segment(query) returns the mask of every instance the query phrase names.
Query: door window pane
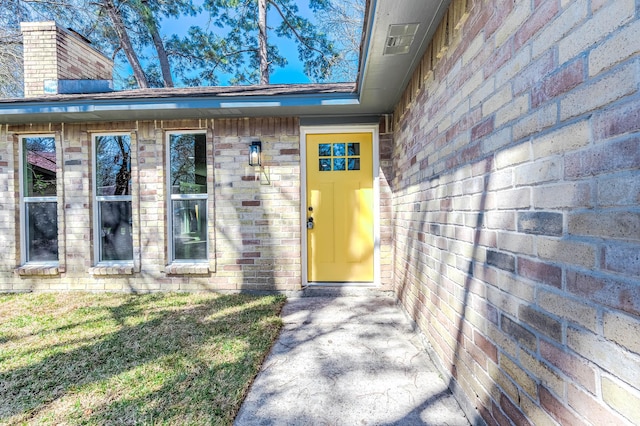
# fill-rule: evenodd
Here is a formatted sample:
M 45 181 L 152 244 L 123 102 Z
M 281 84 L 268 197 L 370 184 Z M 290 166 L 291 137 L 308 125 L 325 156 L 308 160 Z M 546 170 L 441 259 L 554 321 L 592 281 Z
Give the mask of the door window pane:
M 58 235 L 57 212 L 57 202 L 33 202 L 31 203 L 25 203 L 27 236 L 27 261 L 54 261 L 58 260 Z
M 170 150 L 170 182 L 172 194 L 206 194 L 207 190 L 206 147 L 206 139 L 205 134 L 171 134 L 169 138 Z
M 196 200 L 176 200 L 172 201 L 173 211 L 173 226 L 174 256 L 175 260 L 203 259 L 207 258 L 206 200 L 202 199 Z

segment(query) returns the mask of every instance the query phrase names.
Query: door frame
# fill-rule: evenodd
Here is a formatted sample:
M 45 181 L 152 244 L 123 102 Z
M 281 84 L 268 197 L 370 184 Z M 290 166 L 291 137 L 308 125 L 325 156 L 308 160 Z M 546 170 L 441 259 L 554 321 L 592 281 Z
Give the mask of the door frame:
M 317 285 L 330 286 L 357 286 L 380 287 L 380 206 L 379 163 L 379 128 L 377 124 L 369 124 L 367 125 L 338 125 L 300 126 L 300 150 L 301 198 L 301 214 L 300 218 L 301 230 L 301 249 L 302 287 Z M 309 282 L 307 257 L 308 247 L 308 234 L 306 226 L 307 218 L 307 165 L 306 139 L 308 134 L 331 134 L 334 133 L 370 133 L 372 137 L 373 206 L 373 213 L 374 217 L 373 230 L 374 243 L 373 282 L 344 283 L 326 282 Z

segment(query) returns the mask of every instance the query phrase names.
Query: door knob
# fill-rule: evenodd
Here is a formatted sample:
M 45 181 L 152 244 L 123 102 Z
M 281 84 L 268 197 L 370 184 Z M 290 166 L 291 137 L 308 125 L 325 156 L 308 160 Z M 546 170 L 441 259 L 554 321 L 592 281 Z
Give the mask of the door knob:
M 314 221 L 313 217 L 309 217 L 307 223 L 307 229 L 313 229 L 314 227 Z

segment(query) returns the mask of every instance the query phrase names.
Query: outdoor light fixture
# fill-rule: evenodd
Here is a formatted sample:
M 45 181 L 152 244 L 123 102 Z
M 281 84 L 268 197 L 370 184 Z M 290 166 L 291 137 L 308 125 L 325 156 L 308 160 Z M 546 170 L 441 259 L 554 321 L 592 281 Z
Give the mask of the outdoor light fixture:
M 261 166 L 261 141 L 253 141 L 250 146 L 249 149 L 249 165 L 252 166 Z

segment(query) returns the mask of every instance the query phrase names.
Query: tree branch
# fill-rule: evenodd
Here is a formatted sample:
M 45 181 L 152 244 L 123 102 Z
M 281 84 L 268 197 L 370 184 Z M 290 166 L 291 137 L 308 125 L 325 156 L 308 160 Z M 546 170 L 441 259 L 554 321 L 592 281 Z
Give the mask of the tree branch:
M 324 52 L 319 49 L 309 45 L 299 33 L 291 24 L 284 14 L 282 10 L 276 2 L 272 0 L 268 0 L 269 3 L 273 5 L 281 17 L 282 17 L 283 21 L 287 26 L 293 33 L 301 44 L 305 46 L 308 49 L 319 53 L 322 57 L 326 59 Z

